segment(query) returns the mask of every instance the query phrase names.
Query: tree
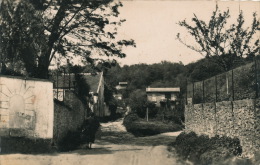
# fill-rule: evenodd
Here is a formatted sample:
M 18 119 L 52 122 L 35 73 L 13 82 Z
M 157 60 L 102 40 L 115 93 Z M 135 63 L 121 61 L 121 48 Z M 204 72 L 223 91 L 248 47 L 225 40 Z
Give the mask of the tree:
M 1 38 L 1 44 L 5 47 L 1 51 L 3 57 L 1 60 L 5 65 L 8 60 L 14 63 L 19 62 L 23 63 L 27 72 L 34 77 L 44 78 L 48 78 L 48 68 L 53 58 L 57 58 L 57 54 L 61 55 L 61 58 L 71 58 L 78 56 L 82 58 L 84 62 L 94 64 L 107 61 L 93 55 L 106 56 L 113 56 L 122 58 L 126 56 L 122 51 L 122 46 L 135 45 L 134 40 L 116 40 L 117 28 L 124 20 L 118 20 L 118 8 L 122 6 L 122 3 L 111 0 L 94 1 L 78 0 L 23 0 L 19 1 L 3 0 L 1 6 L 1 13 L 0 17 L 1 25 L 1 33 L 4 37 Z
M 25 3 L 25 1 L 21 1 L 18 5 L 14 5 L 14 1 L 2 1 L 1 8 L 0 22 L 1 22 L 0 28 L 1 32 L 1 55 L 2 73 L 8 72 L 5 70 L 10 70 L 10 68 L 15 72 L 22 70 L 24 73 L 24 67 L 30 74 L 35 68 L 36 62 L 36 58 L 34 57 L 44 44 L 40 44 L 44 37 L 38 32 L 43 30 L 43 25 L 41 20 L 35 12 L 33 6 L 28 3 Z M 23 61 L 28 61 L 24 64 Z M 9 66 L 9 69 L 4 67 Z
M 133 112 L 137 113 L 139 117 L 145 117 L 146 108 L 145 105 L 147 101 L 146 96 L 146 92 L 142 90 L 138 89 L 135 90 L 130 94 L 129 99 L 129 105 L 131 108 Z
M 246 57 L 249 58 L 254 56 L 259 55 L 260 51 L 259 38 L 254 38 L 255 33 L 260 30 L 259 23 L 257 19 L 257 14 L 253 12 L 253 19 L 251 27 L 244 28 L 244 18 L 243 13 L 244 12 L 240 11 L 236 24 L 233 24 L 229 27 L 227 27 L 227 21 L 230 17 L 229 10 L 222 12 L 218 11 L 218 6 L 217 6 L 211 17 L 208 23 L 201 20 L 194 14 L 194 16 L 192 19 L 193 25 L 186 22 L 186 20 L 181 21 L 177 24 L 187 29 L 189 34 L 194 37 L 195 40 L 198 44 L 198 46 L 193 46 L 188 44 L 182 40 L 179 32 L 177 35 L 177 39 L 186 46 L 191 49 L 197 52 L 206 57 L 220 57 L 218 58 L 213 58 L 219 65 L 223 67 L 226 71 L 230 69 L 234 66 L 236 62 Z

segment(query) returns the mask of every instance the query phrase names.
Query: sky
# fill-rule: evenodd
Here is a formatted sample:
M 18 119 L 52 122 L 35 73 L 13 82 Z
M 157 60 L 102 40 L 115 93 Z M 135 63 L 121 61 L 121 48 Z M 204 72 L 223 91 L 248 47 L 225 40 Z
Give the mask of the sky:
M 176 38 L 177 33 L 181 34 L 187 43 L 192 45 L 196 44 L 192 38 L 187 33 L 184 28 L 177 25 L 178 22 L 185 19 L 190 23 L 194 13 L 198 16 L 197 17 L 205 21 L 209 20 L 211 15 L 214 10 L 216 5 L 216 1 L 198 1 L 200 0 L 192 1 L 160 0 L 123 0 L 122 2 L 124 6 L 119 9 L 121 18 L 126 20 L 121 27 L 118 28 L 118 32 L 119 38 L 126 39 L 134 39 L 136 43 L 136 48 L 132 47 L 124 48 L 123 52 L 126 53 L 127 57 L 123 59 L 118 59 L 118 62 L 122 65 L 129 65 L 143 63 L 151 64 L 158 63 L 162 61 L 181 62 L 185 65 L 203 58 L 203 56 L 181 44 Z M 245 18 L 245 23 L 248 27 L 252 20 L 252 16 L 253 12 L 257 12 L 259 18 L 260 12 L 260 1 L 218 1 L 219 8 L 222 12 L 229 8 L 231 17 L 228 22 L 234 23 L 237 18 L 239 12 L 239 8 L 243 11 Z

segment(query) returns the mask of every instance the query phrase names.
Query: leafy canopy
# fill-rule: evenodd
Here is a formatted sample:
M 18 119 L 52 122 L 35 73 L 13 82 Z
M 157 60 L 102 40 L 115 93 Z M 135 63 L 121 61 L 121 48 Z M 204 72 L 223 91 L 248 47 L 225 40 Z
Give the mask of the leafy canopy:
M 190 45 L 183 41 L 182 37 L 178 32 L 177 39 L 186 46 L 191 49 L 197 52 L 206 57 L 221 56 L 221 58 L 214 58 L 225 70 L 229 70 L 229 66 L 232 66 L 236 59 L 247 57 L 248 58 L 253 57 L 260 54 L 259 38 L 256 38 L 257 31 L 260 30 L 259 24 L 259 20 L 257 20 L 257 14 L 253 12 L 253 20 L 251 26 L 245 28 L 244 25 L 245 20 L 244 19 L 243 13 L 241 10 L 238 16 L 236 24 L 232 24 L 228 27 L 227 21 L 230 17 L 229 10 L 222 12 L 218 10 L 218 6 L 217 6 L 211 17 L 208 23 L 200 19 L 194 13 L 194 17 L 192 19 L 192 23 L 189 23 L 185 20 L 179 22 L 178 24 L 183 27 L 187 29 L 188 33 L 194 38 L 197 44 L 196 46 Z
M 82 58 L 83 62 L 94 64 L 108 61 L 98 57 L 103 56 L 111 57 L 110 56 L 122 58 L 126 56 L 122 51 L 123 46 L 135 45 L 134 40 L 120 40 L 116 39 L 117 29 L 125 20 L 118 19 L 119 12 L 118 8 L 122 6 L 122 2 L 116 2 L 112 0 L 93 1 L 79 0 L 23 0 L 17 1 L 3 0 L 1 4 L 1 12 L 0 16 L 1 26 L 1 34 L 4 34 L 1 38 L 1 43 L 3 47 L 1 51 L 3 57 L 1 60 L 6 67 L 21 61 L 29 75 L 36 77 L 44 78 L 48 78 L 48 68 L 52 60 L 60 54 L 59 58 L 71 58 L 78 57 Z

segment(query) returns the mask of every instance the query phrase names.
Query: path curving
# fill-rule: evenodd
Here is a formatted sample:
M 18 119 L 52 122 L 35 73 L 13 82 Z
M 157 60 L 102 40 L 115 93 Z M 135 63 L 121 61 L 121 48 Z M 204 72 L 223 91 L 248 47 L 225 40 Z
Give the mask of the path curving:
M 146 137 L 135 137 L 127 132 L 122 124 L 122 120 L 118 120 L 118 121 L 106 123 L 102 123 L 102 134 L 101 139 L 98 139 L 91 150 L 85 149 L 85 145 L 83 145 L 77 150 L 70 152 L 59 153 L 43 154 L 36 155 L 30 154 L 16 154 L 0 155 L 0 165 L 26 165 L 30 164 L 37 165 L 105 165 L 178 165 L 189 164 L 185 162 L 179 162 L 175 155 L 167 151 L 167 144 L 174 141 L 176 136 L 181 132 L 167 133 L 154 136 Z

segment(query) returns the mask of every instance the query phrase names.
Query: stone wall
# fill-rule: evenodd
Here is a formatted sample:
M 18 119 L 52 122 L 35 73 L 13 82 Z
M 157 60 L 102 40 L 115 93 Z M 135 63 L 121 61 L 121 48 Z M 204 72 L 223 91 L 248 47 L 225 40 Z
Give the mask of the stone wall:
M 243 100 L 233 101 L 226 101 L 214 103 L 194 104 L 190 104 L 186 105 L 185 110 L 185 125 L 187 131 L 193 131 L 199 134 L 206 134 L 211 137 L 216 135 L 227 136 L 234 138 L 236 137 L 240 139 L 241 145 L 243 149 L 243 155 L 249 155 L 254 154 L 260 147 L 260 100 L 248 99 Z
M 82 103 L 76 95 L 71 91 L 66 90 L 65 93 L 65 97 L 63 102 L 55 101 L 54 108 L 54 135 L 53 139 L 55 143 L 59 142 L 62 138 L 64 138 L 69 131 L 73 132 L 78 130 L 81 126 L 83 122 L 86 115 L 86 109 Z

